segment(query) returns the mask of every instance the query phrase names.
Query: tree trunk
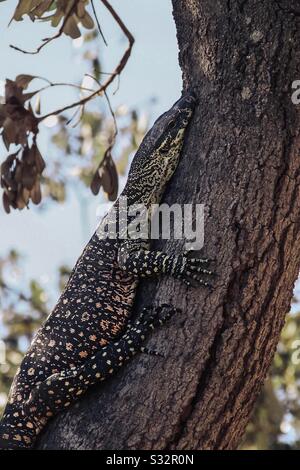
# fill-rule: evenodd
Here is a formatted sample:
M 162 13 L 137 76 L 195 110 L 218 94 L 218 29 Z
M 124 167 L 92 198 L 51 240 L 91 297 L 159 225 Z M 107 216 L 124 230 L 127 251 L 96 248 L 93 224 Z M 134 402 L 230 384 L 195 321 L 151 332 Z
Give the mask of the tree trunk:
M 108 382 L 95 388 L 67 412 L 56 418 L 48 427 L 40 441 L 39 448 L 90 449 L 235 449 L 239 443 L 274 355 L 286 314 L 289 310 L 293 288 L 300 266 L 299 208 L 300 204 L 299 109 L 291 100 L 293 80 L 300 79 L 300 9 L 298 1 L 283 2 L 270 0 L 173 0 L 174 16 L 177 27 L 184 89 L 195 88 L 199 98 L 199 104 L 188 135 L 183 157 L 165 197 L 167 203 L 205 203 L 206 213 L 204 255 L 216 259 L 217 277 L 213 293 L 201 288 L 188 288 L 178 281 L 168 279 L 140 284 L 136 310 L 145 304 L 170 302 L 183 309 L 183 313 L 172 319 L 169 325 L 154 333 L 147 345 L 166 353 L 166 359 L 140 355 Z M 169 250 L 182 250 L 182 242 L 167 241 L 155 244 Z

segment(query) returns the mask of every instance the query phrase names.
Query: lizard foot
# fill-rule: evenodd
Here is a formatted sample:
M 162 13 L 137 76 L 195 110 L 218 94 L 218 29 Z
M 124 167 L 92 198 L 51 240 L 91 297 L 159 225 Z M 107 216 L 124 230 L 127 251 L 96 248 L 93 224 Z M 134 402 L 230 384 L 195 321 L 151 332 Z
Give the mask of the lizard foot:
M 173 274 L 174 277 L 183 281 L 187 286 L 191 286 L 196 287 L 200 285 L 208 288 L 211 290 L 213 285 L 205 279 L 208 277 L 217 276 L 214 272 L 206 267 L 211 261 L 210 259 L 204 258 L 188 257 L 188 251 L 177 257 L 175 263 Z

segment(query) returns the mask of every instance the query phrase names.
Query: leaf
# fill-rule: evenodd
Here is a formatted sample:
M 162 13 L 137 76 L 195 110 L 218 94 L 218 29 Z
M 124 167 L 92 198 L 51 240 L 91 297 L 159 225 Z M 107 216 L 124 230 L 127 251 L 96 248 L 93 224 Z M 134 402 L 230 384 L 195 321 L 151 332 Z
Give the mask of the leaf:
M 53 2 L 53 0 L 44 0 L 41 2 L 39 2 L 39 4 L 32 12 L 32 14 L 38 17 L 41 17 L 45 12 L 49 10 Z M 53 7 L 54 9 L 54 4 Z
M 4 204 L 7 212 L 8 202 L 11 207 L 21 209 L 28 206 L 31 197 L 33 204 L 39 204 L 42 197 L 40 183 L 40 177 L 42 172 L 45 167 L 45 163 L 35 143 L 34 142 L 30 148 L 27 144 L 23 149 L 21 148 L 15 153 L 8 156 L 1 166 L 1 186 L 6 194 L 6 197 L 3 196 L 3 206 Z M 22 150 L 21 157 L 18 156 Z
M 101 187 L 101 179 L 99 174 L 99 170 L 97 168 L 97 171 L 95 173 L 90 186 L 91 188 L 91 190 L 94 195 L 98 195 L 99 192 Z
M 118 191 L 118 177 L 116 168 L 114 163 L 111 157 L 108 157 L 105 164 L 100 170 L 100 174 L 102 185 L 104 190 L 107 194 L 110 201 L 114 201 L 116 199 Z
M 20 161 L 18 160 L 16 160 L 16 166 L 14 178 L 15 182 L 19 184 L 20 183 L 22 183 L 23 176 L 22 171 L 22 165 Z
M 34 108 L 36 114 L 39 115 L 41 114 L 41 100 L 40 95 L 38 95 L 36 101 Z
M 26 203 L 23 197 L 23 191 L 21 186 L 20 188 L 17 195 L 16 204 L 17 208 L 20 210 L 24 209 L 26 207 Z
M 74 16 L 70 16 L 72 17 L 69 17 L 63 29 L 64 33 L 69 36 L 73 39 L 76 39 L 80 37 L 81 35 L 81 33 L 74 18 Z
M 37 172 L 35 167 L 27 165 L 23 165 L 22 174 L 22 184 L 24 187 L 30 191 L 34 188 L 36 182 Z
M 15 10 L 13 17 L 13 19 L 17 21 L 21 21 L 24 14 L 28 14 L 30 11 L 34 2 L 31 0 L 19 0 L 19 2 Z M 34 3 L 38 4 L 39 2 L 37 1 Z
M 1 187 L 9 186 L 11 184 L 10 177 L 10 171 L 11 167 L 14 163 L 16 159 L 16 153 L 8 156 L 5 161 L 1 164 L 0 170 L 1 178 Z
M 2 197 L 3 205 L 6 213 L 9 214 L 10 212 L 10 204 L 8 196 L 6 192 L 4 190 Z
M 33 203 L 37 205 L 41 202 L 42 197 L 41 193 L 40 182 L 38 181 L 37 180 L 31 192 L 31 198 Z
M 33 79 L 38 78 L 35 76 L 25 74 L 21 74 L 16 77 L 15 82 L 19 88 L 26 89 L 30 83 Z
M 12 102 L 12 104 L 22 103 L 22 90 L 17 86 L 16 82 L 9 79 L 6 79 L 5 86 L 5 102 L 6 104 Z
M 79 1 L 78 5 L 77 6 L 77 15 L 80 19 L 85 16 L 86 10 L 85 12 L 85 7 L 84 3 Z
M 36 90 L 36 91 L 28 93 L 22 95 L 22 104 L 23 104 L 34 96 L 38 93 L 39 93 L 40 90 Z
M 37 168 L 39 174 L 42 174 L 46 166 L 45 162 L 36 144 L 35 143 L 32 147 L 32 151 L 34 155 L 35 160 L 35 164 Z
M 94 22 L 92 18 L 87 11 L 86 13 L 85 11 L 85 15 L 82 17 L 80 17 L 81 22 L 84 28 L 89 29 L 93 29 L 94 27 Z
M 5 147 L 6 145 L 7 150 L 9 150 L 10 144 L 15 143 L 19 143 L 17 138 L 17 134 L 16 130 L 17 130 L 14 123 L 11 118 L 6 118 L 3 125 L 4 128 L 2 133 L 2 137 Z
M 63 11 L 56 10 L 58 11 L 53 15 L 52 14 L 48 19 L 52 18 L 51 24 L 53 27 L 57 27 L 64 15 Z
M 30 197 L 30 191 L 25 188 L 23 188 L 22 195 L 24 201 L 26 206 L 28 205 Z
M 112 184 L 111 186 L 111 190 L 108 194 L 108 198 L 110 201 L 114 201 L 117 199 L 118 193 L 118 176 L 115 164 L 113 160 L 111 158 L 109 168 L 110 176 Z
M 6 117 L 5 109 L 3 105 L 0 105 L 0 128 L 2 127 Z
M 22 160 L 25 164 L 30 165 L 34 165 L 35 163 L 35 158 L 34 151 L 31 150 L 33 149 L 27 146 L 23 149 Z

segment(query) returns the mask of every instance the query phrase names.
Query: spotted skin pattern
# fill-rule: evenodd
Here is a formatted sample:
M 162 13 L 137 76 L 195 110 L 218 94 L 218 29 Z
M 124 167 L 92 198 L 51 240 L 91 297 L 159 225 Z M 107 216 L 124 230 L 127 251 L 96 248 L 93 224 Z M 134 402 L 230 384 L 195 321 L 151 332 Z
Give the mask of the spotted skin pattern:
M 159 356 L 157 352 L 148 350 L 143 344 L 151 331 L 157 326 L 165 323 L 178 310 L 168 305 L 145 308 L 134 320 L 130 319 L 133 304 L 139 279 L 162 275 L 170 275 L 183 281 L 189 286 L 193 282 L 210 287 L 201 276 L 213 274 L 205 268 L 208 260 L 188 257 L 186 253 L 173 257 L 162 252 L 151 251 L 149 242 L 144 240 L 123 240 L 119 232 L 116 239 L 100 238 L 98 229 L 88 243 L 73 270 L 67 285 L 52 313 L 37 333 L 14 379 L 0 427 L 0 449 L 26 449 L 33 447 L 38 435 L 50 419 L 84 394 L 89 387 L 108 378 L 138 352 Z M 144 139 L 133 161 L 126 186 L 122 194 L 128 198 L 130 203 L 143 202 L 148 208 L 153 203 L 158 203 L 168 181 L 176 168 L 182 148 L 184 134 L 193 112 L 195 100 L 192 94 L 186 94 L 166 113 L 156 123 Z M 110 218 L 111 210 L 102 223 Z M 118 200 L 113 207 L 118 208 Z

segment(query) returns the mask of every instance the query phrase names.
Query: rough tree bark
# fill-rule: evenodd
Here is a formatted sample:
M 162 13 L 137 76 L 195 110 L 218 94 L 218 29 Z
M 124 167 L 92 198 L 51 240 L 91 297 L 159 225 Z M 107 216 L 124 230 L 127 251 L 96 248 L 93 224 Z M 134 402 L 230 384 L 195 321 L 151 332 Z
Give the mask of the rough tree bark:
M 137 307 L 154 302 L 174 302 L 185 311 L 172 320 L 170 325 L 154 333 L 148 344 L 165 352 L 167 360 L 139 355 L 112 380 L 96 388 L 67 412 L 50 424 L 40 441 L 39 448 L 90 449 L 230 449 L 238 446 L 273 357 L 286 314 L 289 310 L 293 287 L 300 265 L 299 207 L 300 203 L 299 108 L 291 102 L 292 81 L 300 78 L 300 10 L 299 1 L 247 0 L 173 0 L 174 16 L 177 27 L 180 57 L 185 89 L 193 87 L 199 96 L 199 105 L 189 133 L 182 160 L 165 198 L 168 203 L 206 203 L 205 256 L 216 257 L 219 276 L 212 294 L 203 289 L 188 289 L 179 282 L 169 279 L 140 285 Z M 182 244 L 169 241 L 165 243 L 166 250 L 181 250 Z

